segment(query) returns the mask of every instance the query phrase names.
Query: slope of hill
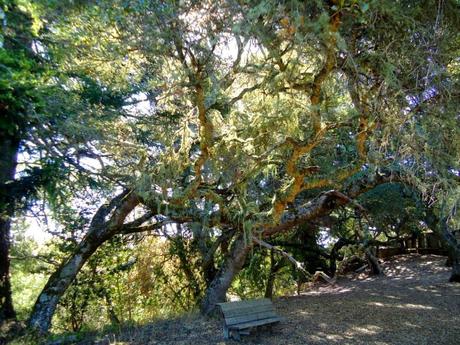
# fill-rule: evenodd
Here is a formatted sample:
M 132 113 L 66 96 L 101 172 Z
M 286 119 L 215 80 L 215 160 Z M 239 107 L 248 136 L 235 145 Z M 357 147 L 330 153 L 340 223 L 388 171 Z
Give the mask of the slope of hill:
M 241 343 L 248 344 L 335 344 L 339 345 L 352 344 L 396 345 L 417 344 L 455 345 L 460 343 L 460 285 L 448 283 L 449 269 L 444 266 L 445 257 L 430 255 L 407 255 L 395 257 L 384 263 L 386 275 L 382 277 L 368 277 L 364 274 L 340 279 L 334 286 L 318 285 L 304 292 L 299 296 L 285 296 L 274 301 L 275 306 L 281 316 L 285 317 L 285 321 L 276 327 L 273 334 L 263 331 L 254 331 L 250 336 L 244 337 Z M 124 329 L 114 333 L 90 337 L 77 343 L 81 345 L 95 344 L 99 345 L 118 344 L 128 345 L 161 344 L 239 344 L 232 340 L 224 341 L 222 334 L 222 321 L 217 319 L 206 319 L 200 316 L 191 314 L 177 319 L 161 321 L 138 327 Z

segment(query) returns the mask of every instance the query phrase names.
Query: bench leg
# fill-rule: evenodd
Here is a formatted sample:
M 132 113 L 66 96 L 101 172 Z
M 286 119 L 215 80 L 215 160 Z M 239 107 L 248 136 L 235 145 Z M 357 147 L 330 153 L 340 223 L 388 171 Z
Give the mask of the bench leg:
M 238 330 L 232 330 L 232 335 L 233 339 L 237 340 L 235 341 L 239 341 L 241 340 L 240 333 Z
M 229 330 L 227 326 L 225 324 L 223 330 L 224 339 L 227 340 L 229 339 Z

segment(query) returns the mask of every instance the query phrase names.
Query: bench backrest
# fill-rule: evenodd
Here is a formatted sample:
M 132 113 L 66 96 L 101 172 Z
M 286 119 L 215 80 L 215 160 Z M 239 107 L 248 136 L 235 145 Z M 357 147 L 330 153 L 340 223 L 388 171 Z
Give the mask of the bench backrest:
M 218 304 L 220 307 L 224 316 L 225 322 L 227 326 L 230 326 L 248 322 L 260 320 L 277 317 L 277 316 L 272 303 L 270 299 L 263 298 L 265 299 L 259 299 L 222 303 Z

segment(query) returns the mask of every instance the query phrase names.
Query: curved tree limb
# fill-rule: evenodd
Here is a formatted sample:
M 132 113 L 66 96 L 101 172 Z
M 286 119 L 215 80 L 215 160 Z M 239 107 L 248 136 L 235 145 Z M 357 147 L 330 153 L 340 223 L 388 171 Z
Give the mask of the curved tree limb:
M 72 255 L 68 257 L 52 275 L 38 297 L 28 322 L 31 329 L 41 334 L 47 333 L 50 326 L 52 317 L 61 297 L 77 275 L 80 270 L 93 253 L 106 241 L 111 238 L 120 231 L 126 218 L 131 211 L 140 203 L 140 199 L 134 191 L 130 190 L 125 190 L 108 203 L 101 206 L 93 217 L 88 231 L 86 235 L 79 244 Z

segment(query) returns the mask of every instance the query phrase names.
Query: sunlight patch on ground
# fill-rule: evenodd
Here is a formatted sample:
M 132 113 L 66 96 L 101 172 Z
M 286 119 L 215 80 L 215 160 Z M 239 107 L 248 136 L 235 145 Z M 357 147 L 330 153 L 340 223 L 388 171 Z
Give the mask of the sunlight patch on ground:
M 338 342 L 344 339 L 341 335 L 324 333 L 325 332 L 317 332 L 319 333 L 310 336 L 311 340 L 318 342 L 324 341 L 324 339 L 326 339 L 330 341 Z
M 368 303 L 367 304 L 367 305 L 371 305 L 380 307 L 389 306 L 379 302 L 370 302 Z
M 395 307 L 405 309 L 415 309 L 426 310 L 430 310 L 435 309 L 434 307 L 418 304 L 413 304 L 410 303 L 406 304 L 398 305 Z
M 347 293 L 353 291 L 353 288 L 347 288 L 331 286 L 327 286 L 325 287 L 320 287 L 314 290 L 304 291 L 306 292 L 301 292 L 300 295 L 309 295 L 313 296 L 314 295 L 333 294 L 338 294 Z
M 401 298 L 396 296 L 390 295 L 385 295 L 386 298 L 400 300 Z
M 433 286 L 425 286 L 427 287 L 420 286 L 416 286 L 414 289 L 419 291 L 426 292 L 430 293 L 437 292 L 437 289 Z
M 418 304 L 410 304 L 412 303 L 404 304 L 400 304 L 396 305 L 378 302 L 367 302 L 369 303 L 365 303 L 370 306 L 385 307 L 394 307 L 404 309 L 412 309 L 429 310 L 436 309 L 434 307 Z
M 404 324 L 406 327 L 413 328 L 422 329 L 422 326 L 414 324 L 410 322 L 404 322 Z
M 358 326 L 352 327 L 350 331 L 346 332 L 349 333 L 352 335 L 364 334 L 365 335 L 373 335 L 378 334 L 381 330 L 381 328 L 377 326 L 373 325 L 366 325 L 362 326 Z

